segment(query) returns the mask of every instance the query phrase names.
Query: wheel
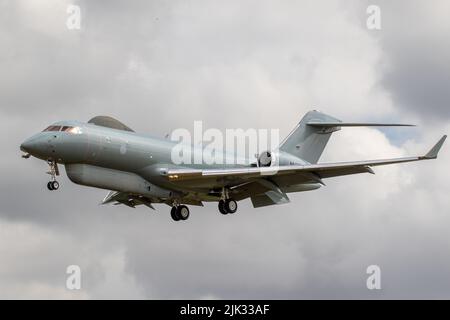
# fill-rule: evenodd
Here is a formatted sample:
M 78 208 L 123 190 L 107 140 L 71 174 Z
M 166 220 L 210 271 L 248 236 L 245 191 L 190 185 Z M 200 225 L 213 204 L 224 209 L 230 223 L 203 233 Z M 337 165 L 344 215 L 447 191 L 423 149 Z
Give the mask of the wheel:
M 237 202 L 235 200 L 231 199 L 227 199 L 225 202 L 225 206 L 224 206 L 226 211 L 231 214 L 236 212 L 237 210 Z
M 177 207 L 173 206 L 171 209 L 171 216 L 174 221 L 179 221 L 180 219 L 180 218 L 177 213 Z
M 53 189 L 54 191 L 51 180 L 50 182 L 47 183 L 47 186 L 48 190 L 52 191 Z
M 58 190 L 59 186 L 59 184 L 56 180 L 51 182 L 52 190 Z
M 177 213 L 178 217 L 182 220 L 187 220 L 189 217 L 189 211 L 188 207 L 184 205 L 179 205 L 177 209 Z
M 218 204 L 218 208 L 221 214 L 222 213 L 224 215 L 228 214 L 228 212 L 225 208 L 225 202 L 224 200 L 220 200 Z

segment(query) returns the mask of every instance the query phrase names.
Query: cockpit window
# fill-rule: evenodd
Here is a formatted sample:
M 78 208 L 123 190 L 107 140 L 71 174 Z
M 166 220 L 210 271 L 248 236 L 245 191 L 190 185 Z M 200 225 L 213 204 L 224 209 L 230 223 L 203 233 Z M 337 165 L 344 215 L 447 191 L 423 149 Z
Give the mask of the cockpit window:
M 43 132 L 50 131 L 60 131 L 61 127 L 62 126 L 49 126 L 49 127 L 42 131 L 45 131 Z
M 44 132 L 51 131 L 57 131 L 66 132 L 72 134 L 81 134 L 81 129 L 80 127 L 68 126 L 57 126 L 54 125 L 50 126 L 44 130 L 43 130 Z
M 73 134 L 81 134 L 81 130 L 80 127 L 67 126 L 63 126 L 61 131 Z

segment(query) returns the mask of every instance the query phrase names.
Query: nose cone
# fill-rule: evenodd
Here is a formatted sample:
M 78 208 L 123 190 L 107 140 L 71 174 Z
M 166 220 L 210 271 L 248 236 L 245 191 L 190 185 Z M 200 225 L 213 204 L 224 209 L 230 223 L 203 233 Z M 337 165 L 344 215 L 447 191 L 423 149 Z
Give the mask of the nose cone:
M 36 137 L 33 137 L 26 140 L 20 145 L 20 149 L 21 151 L 29 153 L 33 155 L 37 154 L 42 153 L 44 145 L 40 139 Z
M 28 139 L 24 141 L 20 146 L 20 150 L 24 152 L 30 153 L 30 149 L 31 150 L 33 145 L 32 141 L 29 140 L 31 139 Z

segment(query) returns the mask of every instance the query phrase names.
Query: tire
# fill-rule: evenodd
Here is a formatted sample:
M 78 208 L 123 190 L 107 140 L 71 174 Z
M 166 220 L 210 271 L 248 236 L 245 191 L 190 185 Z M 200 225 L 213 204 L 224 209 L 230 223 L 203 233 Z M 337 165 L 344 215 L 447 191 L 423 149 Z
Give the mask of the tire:
M 218 208 L 221 214 L 225 215 L 229 213 L 228 212 L 225 207 L 225 202 L 224 200 L 220 200 L 218 204 Z
M 189 211 L 188 207 L 184 205 L 180 205 L 182 206 L 178 206 L 177 210 L 177 214 L 180 219 L 182 220 L 186 220 L 188 219 L 190 214 Z
M 59 186 L 59 183 L 57 181 L 53 181 L 51 182 L 52 190 L 58 190 Z
M 47 183 L 47 186 L 48 190 L 52 191 L 53 190 L 54 190 L 52 186 L 52 182 L 51 181 Z
M 236 201 L 232 199 L 229 199 L 225 201 L 225 206 L 224 206 L 226 211 L 231 214 L 236 212 L 237 210 L 237 203 Z
M 180 218 L 177 213 L 177 207 L 173 206 L 171 209 L 171 216 L 174 221 L 179 221 L 180 219 Z

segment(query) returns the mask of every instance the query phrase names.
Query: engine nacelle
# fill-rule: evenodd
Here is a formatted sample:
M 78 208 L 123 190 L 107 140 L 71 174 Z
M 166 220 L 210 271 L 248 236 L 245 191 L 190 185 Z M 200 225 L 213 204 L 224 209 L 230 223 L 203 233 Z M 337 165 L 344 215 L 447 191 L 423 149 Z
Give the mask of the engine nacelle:
M 263 151 L 258 157 L 258 166 L 261 167 L 267 167 L 271 166 L 273 162 L 275 162 L 273 158 L 274 156 L 272 152 L 268 151 Z
M 264 167 L 294 165 L 301 165 L 306 164 L 306 162 L 288 153 L 277 150 L 273 151 L 265 151 L 261 153 L 258 157 L 258 167 Z

